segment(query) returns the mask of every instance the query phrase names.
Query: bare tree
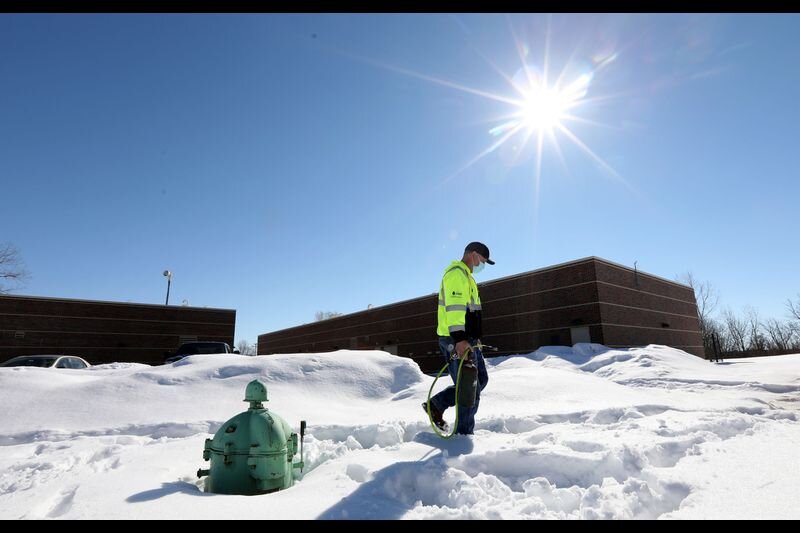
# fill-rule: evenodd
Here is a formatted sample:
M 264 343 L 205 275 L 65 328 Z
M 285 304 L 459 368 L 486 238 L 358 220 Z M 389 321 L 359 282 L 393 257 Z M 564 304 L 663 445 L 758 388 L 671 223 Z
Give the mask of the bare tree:
M 7 293 L 17 290 L 23 286 L 25 281 L 29 278 L 29 273 L 25 270 L 24 264 L 16 247 L 9 243 L 0 243 L 0 294 Z
M 796 330 L 790 322 L 780 322 L 772 317 L 765 324 L 765 328 L 769 336 L 771 347 L 777 350 L 784 351 L 791 350 L 794 346 L 796 334 Z
M 325 320 L 336 317 L 342 315 L 342 313 L 329 311 L 325 312 L 321 311 L 317 311 L 315 314 L 316 321 L 320 321 Z
M 715 354 L 719 356 L 731 351 L 735 350 L 734 343 L 724 324 L 710 317 L 706 324 L 706 330 L 704 340 L 704 346 L 707 354 Z M 716 348 L 714 345 L 716 340 Z
M 737 317 L 733 311 L 728 307 L 722 314 L 726 330 L 732 341 L 734 350 L 744 352 L 747 350 L 746 342 L 748 331 L 748 322 Z
M 790 349 L 800 353 L 800 323 L 790 323 L 789 326 L 792 331 L 792 335 L 790 343 Z
M 702 328 L 704 322 L 708 321 L 719 302 L 719 296 L 715 288 L 708 282 L 701 282 L 696 279 L 692 272 L 688 272 L 676 278 L 681 282 L 687 285 L 693 289 L 695 294 L 700 322 Z
M 681 282 L 691 287 L 695 294 L 697 306 L 700 331 L 703 337 L 704 349 L 707 354 L 714 353 L 714 348 L 713 335 L 717 334 L 717 338 L 721 337 L 720 333 L 722 328 L 715 324 L 711 315 L 718 304 L 719 298 L 717 291 L 713 288 L 709 282 L 699 282 L 690 271 L 684 274 L 677 277 L 677 281 Z
M 787 300 L 786 304 L 791 316 L 795 319 L 800 321 L 800 294 L 798 294 L 798 300 L 795 304 L 791 299 Z
M 763 351 L 766 349 L 767 339 L 762 333 L 762 326 L 757 311 L 753 308 L 748 306 L 745 311 L 748 334 L 748 349 L 752 351 Z
M 248 342 L 247 340 L 240 340 L 236 345 L 241 355 L 248 355 L 252 356 L 257 354 L 257 346 Z

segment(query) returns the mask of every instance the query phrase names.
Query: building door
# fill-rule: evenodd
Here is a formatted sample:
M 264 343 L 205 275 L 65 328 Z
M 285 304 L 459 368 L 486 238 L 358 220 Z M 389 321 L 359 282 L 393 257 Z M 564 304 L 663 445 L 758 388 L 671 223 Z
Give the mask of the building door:
M 572 345 L 579 343 L 590 343 L 591 341 L 590 331 L 588 326 L 582 326 L 578 327 L 570 327 L 571 341 Z

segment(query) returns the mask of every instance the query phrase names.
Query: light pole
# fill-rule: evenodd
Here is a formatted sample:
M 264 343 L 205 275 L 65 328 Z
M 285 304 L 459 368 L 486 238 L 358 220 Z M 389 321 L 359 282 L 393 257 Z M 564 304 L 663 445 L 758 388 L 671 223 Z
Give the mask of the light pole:
M 169 270 L 164 270 L 163 274 L 167 279 L 167 287 L 166 300 L 165 305 L 168 305 L 170 286 L 171 282 L 172 274 Z

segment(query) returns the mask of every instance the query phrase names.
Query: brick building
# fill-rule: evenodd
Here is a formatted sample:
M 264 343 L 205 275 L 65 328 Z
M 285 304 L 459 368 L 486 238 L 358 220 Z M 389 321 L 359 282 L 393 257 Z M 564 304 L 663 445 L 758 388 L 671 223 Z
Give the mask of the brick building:
M 77 355 L 94 364 L 113 362 L 138 362 L 152 364 L 162 364 L 166 352 L 174 352 L 180 343 L 196 340 L 223 341 L 233 346 L 236 310 L 51 298 L 24 296 L 0 295 L 0 362 L 18 355 L 49 354 Z
M 478 284 L 483 306 L 484 343 L 499 347 L 498 355 L 531 352 L 544 345 L 571 345 L 578 342 L 592 342 L 614 347 L 665 344 L 702 357 L 703 347 L 694 292 L 690 287 L 595 257 L 590 257 Z M 441 360 L 436 337 L 437 293 L 421 297 L 329 319 L 260 335 L 258 339 L 258 354 L 320 352 L 342 349 L 379 349 L 415 360 L 425 372 L 441 367 Z

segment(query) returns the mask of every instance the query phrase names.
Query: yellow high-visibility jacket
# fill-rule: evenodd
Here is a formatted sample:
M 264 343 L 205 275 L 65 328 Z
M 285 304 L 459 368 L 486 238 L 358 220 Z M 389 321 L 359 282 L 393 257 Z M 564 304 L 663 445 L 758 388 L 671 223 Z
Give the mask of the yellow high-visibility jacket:
M 455 342 L 467 339 L 479 339 L 481 335 L 481 303 L 477 285 L 468 266 L 458 259 L 452 262 L 445 270 L 440 287 L 438 303 L 438 316 L 437 335 L 442 336 L 451 336 Z

